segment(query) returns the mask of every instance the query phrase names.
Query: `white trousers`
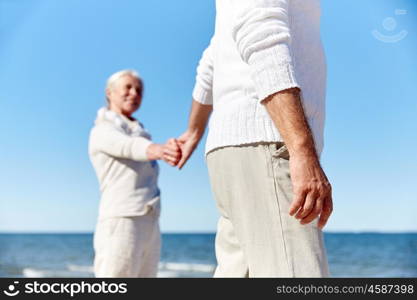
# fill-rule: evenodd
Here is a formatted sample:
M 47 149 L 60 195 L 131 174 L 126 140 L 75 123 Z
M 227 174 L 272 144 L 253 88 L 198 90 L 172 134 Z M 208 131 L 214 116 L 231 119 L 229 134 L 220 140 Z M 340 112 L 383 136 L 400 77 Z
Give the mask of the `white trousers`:
M 159 224 L 159 216 L 152 214 L 142 216 L 109 218 L 98 222 L 94 236 L 94 248 L 95 252 L 94 265 L 94 272 L 96 277 L 156 277 L 160 255 L 161 243 Z
M 302 225 L 288 213 L 293 196 L 289 167 L 288 152 L 283 143 L 259 143 L 241 146 L 232 146 L 218 149 L 208 154 L 207 161 L 213 193 L 221 216 L 219 220 L 215 247 L 218 264 L 214 276 L 219 277 L 325 277 L 329 276 L 328 264 L 324 246 L 322 232 L 317 225 L 317 219 L 306 225 Z

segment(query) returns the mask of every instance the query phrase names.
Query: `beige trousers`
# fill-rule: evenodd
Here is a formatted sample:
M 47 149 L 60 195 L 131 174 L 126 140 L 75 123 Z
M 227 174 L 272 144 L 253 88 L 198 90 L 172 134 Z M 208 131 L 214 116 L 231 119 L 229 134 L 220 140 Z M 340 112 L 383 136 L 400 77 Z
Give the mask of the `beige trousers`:
M 207 161 L 213 193 L 221 216 L 219 220 L 215 247 L 218 264 L 214 277 L 325 277 L 329 276 L 328 265 L 323 240 L 322 232 L 317 226 L 317 219 L 310 224 L 302 225 L 293 217 L 288 214 L 289 209 L 292 199 L 292 185 L 289 170 L 289 157 L 287 149 L 283 143 L 257 143 L 240 146 L 232 146 L 218 149 L 208 154 Z
M 159 218 L 155 213 L 142 216 L 109 218 L 98 222 L 94 236 L 94 248 L 95 252 L 94 265 L 94 272 L 96 277 L 156 277 L 160 255 L 161 241 L 159 225 Z

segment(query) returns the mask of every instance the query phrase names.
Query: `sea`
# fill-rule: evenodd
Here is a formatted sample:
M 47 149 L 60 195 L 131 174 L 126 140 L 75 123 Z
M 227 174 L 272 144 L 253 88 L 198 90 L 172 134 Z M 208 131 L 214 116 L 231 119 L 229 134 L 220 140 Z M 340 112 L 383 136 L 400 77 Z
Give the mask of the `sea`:
M 0 234 L 0 277 L 53 277 L 94 277 L 92 264 L 94 256 L 92 233 L 74 234 L 10 234 Z M 417 233 L 325 233 L 324 235 L 328 258 L 332 277 L 417 277 Z M 212 277 L 216 264 L 214 248 L 215 233 L 201 234 L 175 234 L 162 234 L 163 243 L 158 277 Z

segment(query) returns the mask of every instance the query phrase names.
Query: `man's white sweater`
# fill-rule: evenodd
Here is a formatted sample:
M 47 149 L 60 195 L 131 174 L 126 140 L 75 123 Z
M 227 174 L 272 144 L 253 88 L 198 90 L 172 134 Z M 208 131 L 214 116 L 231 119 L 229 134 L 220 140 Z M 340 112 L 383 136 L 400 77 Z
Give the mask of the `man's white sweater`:
M 106 108 L 101 108 L 98 113 L 95 125 L 90 133 L 89 146 L 89 155 L 99 181 L 101 194 L 99 213 L 99 220 L 112 217 L 127 217 L 144 215 L 154 208 L 159 215 L 160 203 L 160 193 L 157 183 L 159 169 L 156 161 L 149 161 L 146 154 L 146 149 L 151 143 L 151 137 L 137 120 L 131 120 Z
M 201 104 L 213 104 L 213 111 L 209 124 L 209 131 L 206 146 L 206 153 L 220 147 L 258 142 L 268 142 L 283 141 L 262 103 L 265 98 L 277 92 L 296 87 L 300 88 L 305 114 L 313 134 L 317 152 L 320 156 L 323 146 L 323 135 L 325 111 L 326 64 L 320 36 L 320 0 L 217 0 L 215 32 L 208 47 L 204 52 L 197 69 L 196 82 L 192 97 Z

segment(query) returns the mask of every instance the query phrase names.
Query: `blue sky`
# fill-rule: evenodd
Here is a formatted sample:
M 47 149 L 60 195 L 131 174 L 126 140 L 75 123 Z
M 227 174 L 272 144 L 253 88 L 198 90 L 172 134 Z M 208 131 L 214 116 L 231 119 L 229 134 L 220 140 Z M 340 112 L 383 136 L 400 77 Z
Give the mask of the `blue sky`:
M 0 231 L 30 231 L 93 231 L 96 221 L 99 197 L 98 184 L 87 154 L 88 135 L 98 108 L 104 104 L 104 86 L 106 78 L 115 71 L 127 68 L 137 69 L 145 80 L 145 96 L 142 107 L 136 115 L 151 132 L 156 143 L 180 135 L 186 128 L 196 65 L 213 32 L 215 11 L 214 1 L 176 1 L 92 0 L 88 1 L 22 0 L 0 0 L 0 101 L 1 105 L 0 132 L 1 145 L 0 150 Z M 414 0 L 337 0 L 322 0 L 322 35 L 328 66 L 327 116 L 322 163 L 333 185 L 335 211 L 325 230 L 334 231 L 417 231 L 417 196 L 415 190 L 417 179 L 417 84 L 417 35 L 416 19 L 417 7 Z M 211 194 L 202 144 L 184 169 L 179 171 L 161 163 L 160 185 L 163 197 L 161 223 L 164 232 L 190 231 L 215 231 L 218 214 Z M 385 43 L 372 36 L 373 29 L 391 37 L 406 30 L 406 37 L 395 43 Z

